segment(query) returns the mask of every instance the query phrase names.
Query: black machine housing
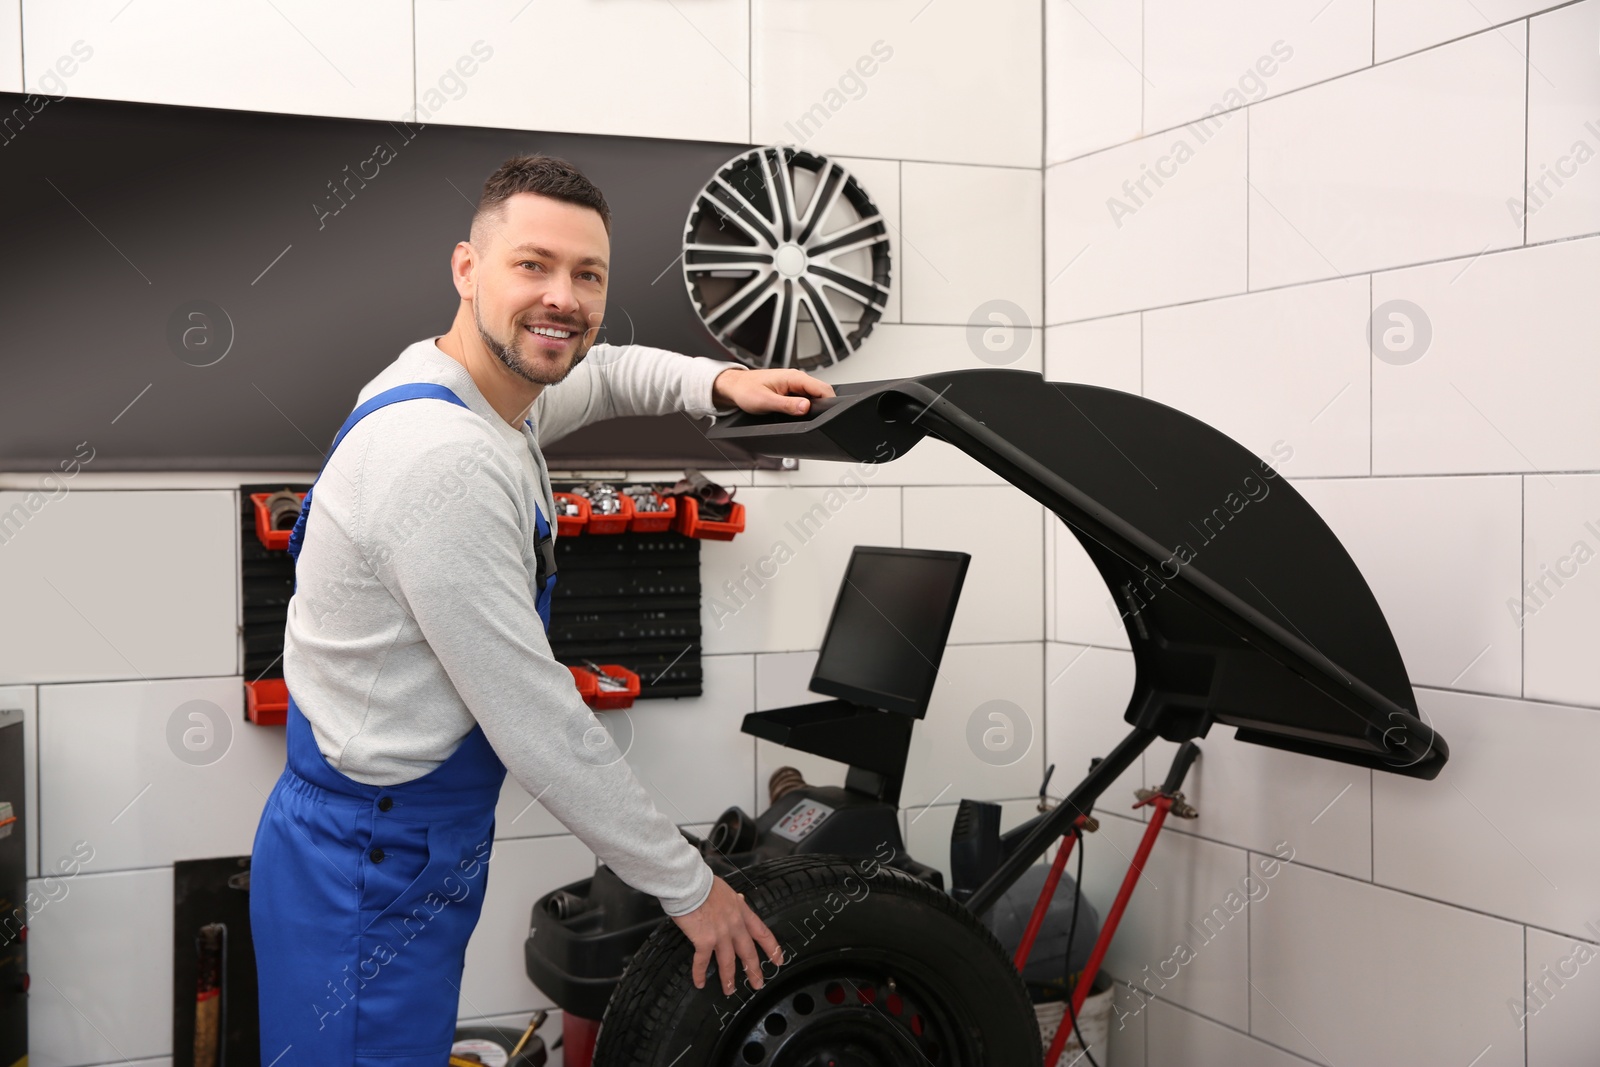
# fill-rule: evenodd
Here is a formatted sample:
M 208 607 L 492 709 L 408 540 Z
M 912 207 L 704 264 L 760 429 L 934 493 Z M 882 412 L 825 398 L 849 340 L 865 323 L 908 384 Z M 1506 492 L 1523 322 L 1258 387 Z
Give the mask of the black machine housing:
M 1056 515 L 1078 539 L 1119 608 L 1135 662 L 1134 690 L 1124 716 L 1132 729 L 1054 809 L 999 838 L 996 811 L 964 801 L 954 836 L 955 897 L 976 914 L 983 915 L 1157 737 L 1180 743 L 1204 737 L 1216 725 L 1234 728 L 1234 739 L 1421 779 L 1434 779 L 1449 756 L 1444 739 L 1421 718 L 1402 659 L 1381 610 L 1359 570 L 1327 525 L 1275 468 L 1293 455 L 1281 441 L 1270 464 L 1200 420 L 1141 396 L 1004 369 L 978 369 L 836 386 L 836 397 L 814 399 L 805 415 L 742 413 L 718 422 L 709 434 L 775 457 L 878 463 L 903 455 L 925 437 L 940 439 L 978 460 Z M 562 1007 L 598 1019 L 628 953 L 661 918 L 603 869 L 595 878 L 553 893 L 536 904 L 527 953 L 529 976 Z M 851 763 L 844 795 L 862 804 L 895 805 L 912 720 L 839 700 L 746 717 L 745 732 Z M 749 858 L 760 860 L 777 818 L 769 808 Z M 575 921 L 560 919 L 557 897 L 570 891 L 580 904 Z M 900 762 L 878 760 L 872 754 L 896 751 Z

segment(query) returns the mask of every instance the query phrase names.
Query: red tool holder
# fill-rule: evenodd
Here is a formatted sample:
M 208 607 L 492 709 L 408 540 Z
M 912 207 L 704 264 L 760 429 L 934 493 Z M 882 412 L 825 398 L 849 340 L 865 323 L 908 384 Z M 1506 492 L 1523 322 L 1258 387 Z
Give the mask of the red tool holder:
M 586 532 L 592 534 L 619 534 L 628 530 L 635 516 L 634 502 L 628 496 L 619 492 L 617 496 L 620 508 L 616 514 L 601 514 L 594 512 L 591 502 Z
M 641 690 L 640 675 L 617 664 L 599 664 L 598 666 L 609 675 L 623 678 L 628 685 L 625 691 L 609 691 L 598 688 L 592 704 L 593 709 L 597 711 L 614 710 L 630 707 Z
M 270 550 L 287 550 L 292 530 L 275 530 L 270 527 L 270 515 L 265 505 L 267 500 L 275 494 L 265 493 L 252 493 L 248 495 L 254 506 L 256 534 L 263 546 Z M 296 494 L 303 502 L 305 493 Z
M 586 704 L 592 704 L 598 691 L 598 677 L 588 669 L 569 665 L 569 670 L 572 674 L 577 691 Z
M 745 530 L 745 506 L 734 501 L 727 519 L 723 521 L 701 519 L 699 511 L 699 502 L 695 497 L 686 495 L 679 498 L 679 507 L 675 529 L 688 537 L 717 540 L 730 540 Z
M 575 503 L 580 511 L 576 516 L 557 514 L 557 535 L 563 537 L 581 534 L 589 523 L 592 510 L 588 499 L 578 494 L 557 492 L 552 495 L 558 503 Z
M 638 507 L 637 502 L 633 502 L 634 516 L 629 527 L 631 532 L 658 532 L 671 529 L 676 521 L 678 513 L 677 498 L 669 496 L 657 497 L 664 506 L 658 510 L 643 510 Z
M 253 724 L 269 726 L 286 725 L 289 694 L 284 678 L 258 679 L 245 683 L 246 717 Z

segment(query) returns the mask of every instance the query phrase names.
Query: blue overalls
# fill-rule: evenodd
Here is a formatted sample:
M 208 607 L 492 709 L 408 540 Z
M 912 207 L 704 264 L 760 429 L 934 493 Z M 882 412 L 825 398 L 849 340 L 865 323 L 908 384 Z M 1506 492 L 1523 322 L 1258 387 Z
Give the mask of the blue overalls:
M 278 1067 L 336 1067 L 380 1064 L 384 1067 L 443 1067 L 452 1044 L 466 947 L 481 911 L 495 823 L 494 811 L 506 770 L 477 724 L 453 754 L 426 775 L 395 786 L 356 783 L 328 764 L 291 693 L 287 721 L 287 765 L 264 808 L 252 856 L 250 911 L 259 981 L 263 1065 Z M 341 427 L 330 453 L 366 414 L 396 402 L 427 397 L 467 406 L 446 386 L 414 382 L 387 390 L 357 407 Z M 536 535 L 542 550 L 536 606 L 547 630 L 554 579 L 548 524 L 536 506 Z M 313 496 L 308 490 L 288 550 L 297 561 Z

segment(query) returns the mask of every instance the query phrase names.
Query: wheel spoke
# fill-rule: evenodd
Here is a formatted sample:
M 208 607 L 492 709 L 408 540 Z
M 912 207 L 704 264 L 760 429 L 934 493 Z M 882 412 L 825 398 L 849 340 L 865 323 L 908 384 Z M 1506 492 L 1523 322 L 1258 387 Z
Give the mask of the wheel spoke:
M 720 174 L 713 183 L 719 195 L 711 197 L 712 202 L 727 216 L 740 223 L 758 242 L 774 248 L 778 243 L 772 231 L 770 221 L 742 194 L 731 186 Z
M 797 280 L 805 295 L 805 301 L 831 365 L 848 356 L 851 349 L 839 320 L 826 299 L 818 290 L 811 279 L 803 277 Z
M 807 208 L 801 231 L 795 239 L 803 245 L 810 240 L 832 211 L 845 186 L 848 176 L 845 171 L 829 161 Z
M 721 321 L 726 316 L 745 309 L 744 301 L 748 300 L 753 304 L 758 294 L 770 286 L 777 276 L 774 272 L 766 272 L 750 280 L 733 295 L 714 308 L 704 313 L 703 318 L 714 331 L 721 333 L 734 327 Z
M 857 301 L 866 304 L 876 310 L 883 310 L 889 292 L 888 288 L 837 267 L 812 265 L 809 272 L 822 280 L 822 284 L 830 286 Z
M 792 284 L 785 282 L 782 286 L 779 306 L 775 311 L 764 355 L 763 367 L 790 367 L 793 362 L 798 304 Z
M 811 257 L 831 253 L 837 254 L 847 250 L 844 246 L 860 247 L 851 243 L 871 237 L 866 243 L 874 243 L 887 240 L 886 228 L 881 216 L 869 216 L 821 238 L 815 244 L 807 246 L 806 251 Z

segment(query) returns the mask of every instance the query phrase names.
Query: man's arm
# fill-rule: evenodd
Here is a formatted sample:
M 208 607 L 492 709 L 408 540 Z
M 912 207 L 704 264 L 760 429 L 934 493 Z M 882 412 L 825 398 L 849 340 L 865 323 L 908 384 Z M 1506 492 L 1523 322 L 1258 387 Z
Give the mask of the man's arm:
M 468 442 L 429 446 L 395 442 L 384 448 L 375 442 L 363 455 L 356 532 L 359 545 L 396 601 L 411 615 L 465 704 L 514 778 L 627 883 L 660 899 L 668 915 L 681 916 L 699 907 L 711 892 L 714 874 L 676 828 L 655 806 L 598 720 L 577 694 L 569 670 L 554 659 L 536 607 L 522 549 L 524 533 L 512 476 L 496 458 L 475 455 Z M 395 535 L 377 514 L 388 502 L 421 500 L 440 491 L 450 486 L 449 520 L 418 523 Z
M 787 369 L 748 370 L 740 363 L 686 355 L 641 345 L 611 346 L 596 344 L 578 367 L 559 385 L 546 388 L 535 402 L 531 414 L 542 446 L 590 423 L 620 416 L 665 414 L 680 410 L 693 417 L 720 417 L 740 410 L 805 412 L 807 397 L 833 396 L 832 386 L 800 371 Z

